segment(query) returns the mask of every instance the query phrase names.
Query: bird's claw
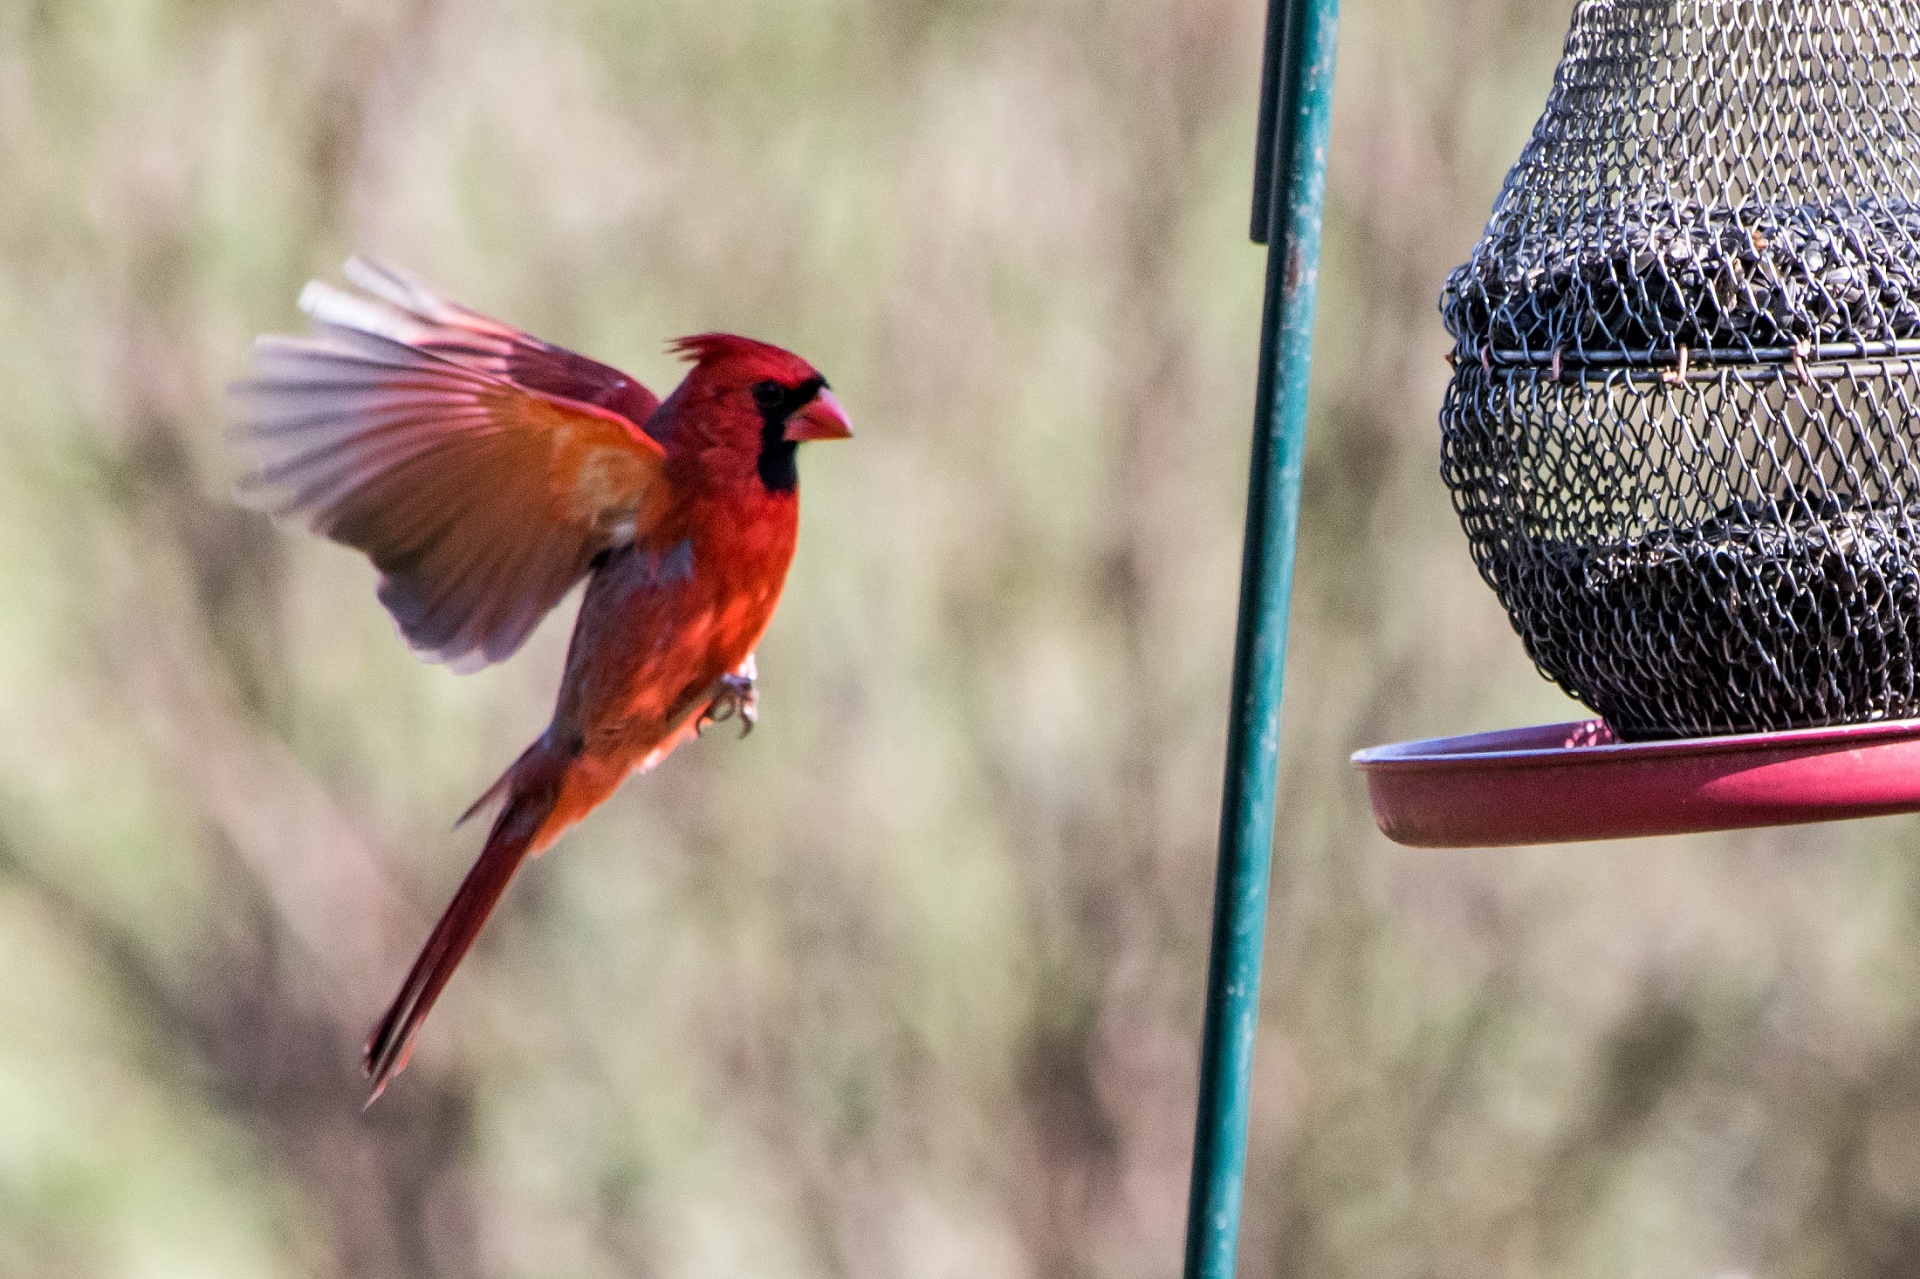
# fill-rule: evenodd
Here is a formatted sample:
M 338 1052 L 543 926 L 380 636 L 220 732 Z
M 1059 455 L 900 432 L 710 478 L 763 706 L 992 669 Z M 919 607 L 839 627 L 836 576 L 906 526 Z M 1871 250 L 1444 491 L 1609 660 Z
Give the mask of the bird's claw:
M 702 734 L 712 725 L 732 718 L 737 714 L 741 722 L 741 736 L 745 737 L 756 726 L 758 714 L 756 682 L 753 675 L 736 673 L 722 676 L 715 696 L 702 713 L 696 725 L 696 735 Z

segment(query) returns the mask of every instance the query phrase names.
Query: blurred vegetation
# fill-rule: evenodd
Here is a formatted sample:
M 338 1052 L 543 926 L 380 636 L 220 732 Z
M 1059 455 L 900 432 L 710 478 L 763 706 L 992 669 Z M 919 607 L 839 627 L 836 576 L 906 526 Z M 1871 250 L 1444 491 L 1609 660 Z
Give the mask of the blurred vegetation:
M 1168 1276 L 1179 1259 L 1262 261 L 1244 234 L 1262 13 L 1258 0 L 703 0 L 0 0 L 0 1015 L 0 1276 Z M 1436 474 L 1440 279 L 1468 250 L 1545 94 L 1568 7 L 1507 0 L 1347 0 L 1243 1272 L 1287 1277 L 1890 1276 L 1920 1273 L 1920 904 L 1910 820 L 1597 847 L 1434 854 L 1395 849 L 1375 833 L 1346 752 L 1374 741 L 1566 716 L 1474 574 Z M 465 678 L 416 663 L 394 636 L 360 558 L 234 508 L 222 393 L 256 332 L 294 327 L 296 290 L 355 250 L 409 264 L 465 301 L 670 387 L 666 337 L 721 326 L 794 346 L 835 380 L 861 436 L 804 458 L 805 531 L 787 602 L 761 654 L 765 719 L 752 739 L 709 738 L 624 792 L 524 876 L 428 1028 L 412 1070 L 364 1117 L 357 1046 L 477 844 L 446 825 L 546 721 L 570 608 L 509 665 Z

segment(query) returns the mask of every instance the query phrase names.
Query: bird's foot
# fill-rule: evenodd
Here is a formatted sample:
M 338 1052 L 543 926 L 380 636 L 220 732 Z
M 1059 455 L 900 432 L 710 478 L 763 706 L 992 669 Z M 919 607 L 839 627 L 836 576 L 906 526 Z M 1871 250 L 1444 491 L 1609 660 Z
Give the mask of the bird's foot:
M 757 724 L 758 710 L 755 662 L 751 655 L 736 671 L 721 677 L 715 695 L 697 721 L 696 734 L 702 734 L 712 725 L 732 718 L 737 714 L 741 722 L 741 737 L 748 735 Z

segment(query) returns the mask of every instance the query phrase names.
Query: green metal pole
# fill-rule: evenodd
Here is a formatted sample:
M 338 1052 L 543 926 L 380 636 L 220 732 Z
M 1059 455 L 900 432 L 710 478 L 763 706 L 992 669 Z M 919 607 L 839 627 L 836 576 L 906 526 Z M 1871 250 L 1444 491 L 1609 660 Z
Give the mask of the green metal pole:
M 1241 588 L 1185 1262 L 1185 1279 L 1233 1279 L 1248 1130 L 1249 1093 L 1273 838 L 1286 633 L 1295 549 L 1339 0 L 1270 0 L 1253 237 L 1269 246 Z

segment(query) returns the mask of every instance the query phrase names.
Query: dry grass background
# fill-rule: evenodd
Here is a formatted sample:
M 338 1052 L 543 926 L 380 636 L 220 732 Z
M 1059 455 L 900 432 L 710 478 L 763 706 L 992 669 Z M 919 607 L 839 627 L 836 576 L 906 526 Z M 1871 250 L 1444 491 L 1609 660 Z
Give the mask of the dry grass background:
M 0 1276 L 1143 1276 L 1173 1274 L 1179 1254 L 1262 259 L 1244 235 L 1261 10 L 1257 0 L 704 0 L 0 0 L 0 1153 Z M 1568 8 L 1509 0 L 1351 0 L 1346 4 L 1243 1273 L 1281 1277 L 1900 1276 L 1920 1273 L 1920 904 L 1910 820 L 1600 847 L 1433 854 L 1396 849 L 1374 833 L 1345 753 L 1368 742 L 1561 715 L 1472 569 L 1436 475 L 1440 279 L 1469 247 L 1545 93 Z M 221 395 L 254 332 L 291 327 L 298 284 L 358 249 L 414 266 L 464 300 L 668 386 L 667 336 L 724 326 L 795 346 L 835 380 L 861 437 L 804 457 L 805 531 L 788 601 L 762 653 L 765 720 L 751 740 L 708 739 L 616 799 L 525 876 L 427 1031 L 413 1069 L 363 1118 L 356 1046 L 476 845 L 445 825 L 545 722 L 568 622 L 557 616 L 509 666 L 466 678 L 416 664 L 392 635 L 360 559 L 232 507 Z

